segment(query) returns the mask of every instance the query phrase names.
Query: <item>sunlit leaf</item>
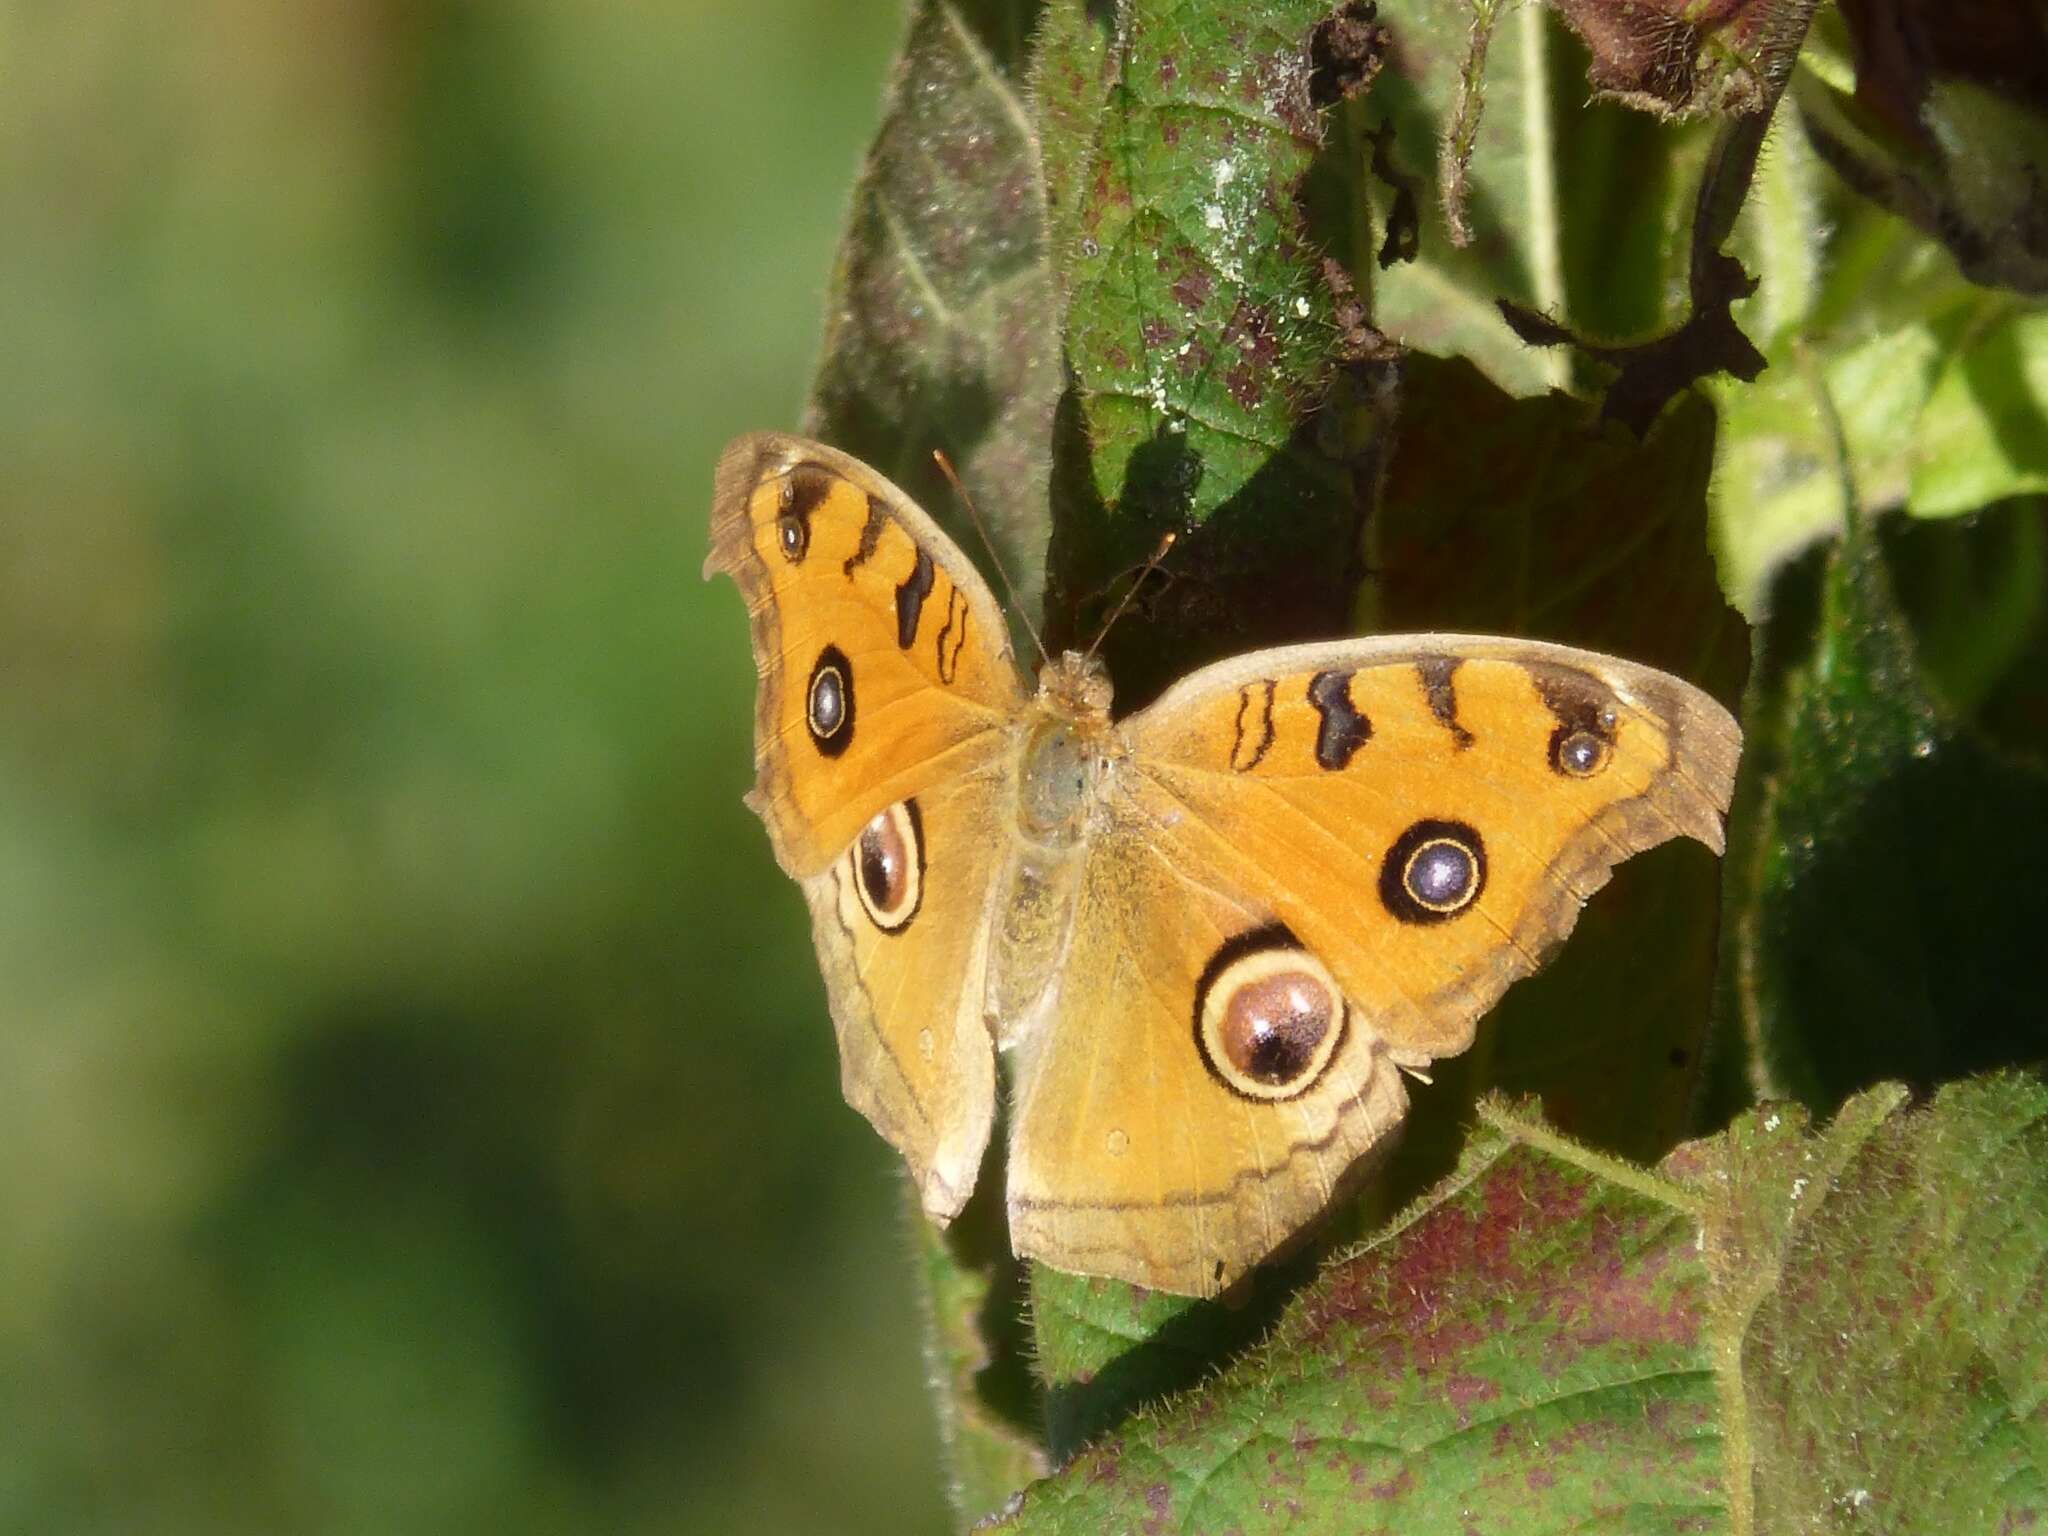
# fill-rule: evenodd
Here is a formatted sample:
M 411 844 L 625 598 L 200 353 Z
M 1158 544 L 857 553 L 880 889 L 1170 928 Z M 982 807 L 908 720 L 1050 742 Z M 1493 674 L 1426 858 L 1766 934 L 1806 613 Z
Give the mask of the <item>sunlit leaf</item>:
M 2048 1089 L 2005 1078 L 1949 1088 L 1925 1110 L 1902 1112 L 1897 1089 L 1866 1093 L 1816 1133 L 1797 1109 L 1754 1110 L 1722 1137 L 1681 1147 L 1655 1173 L 1588 1155 L 1521 1112 L 1494 1107 L 1450 1180 L 1368 1247 L 1326 1270 L 1290 1306 L 1270 1340 L 1228 1370 L 1133 1421 L 1027 1492 L 1019 1512 L 994 1528 L 1018 1533 L 1135 1530 L 1348 1533 L 1366 1530 L 1796 1530 L 1856 1517 L 1882 1529 L 1994 1533 L 2048 1515 L 2048 1452 L 2036 1430 L 2048 1382 L 2048 1314 L 2037 1303 L 2048 1252 Z

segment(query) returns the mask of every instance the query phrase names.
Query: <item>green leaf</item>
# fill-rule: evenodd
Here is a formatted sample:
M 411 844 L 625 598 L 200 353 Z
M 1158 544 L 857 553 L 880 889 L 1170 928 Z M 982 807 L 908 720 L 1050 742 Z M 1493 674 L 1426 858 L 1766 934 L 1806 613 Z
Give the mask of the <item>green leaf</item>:
M 2008 301 L 1984 295 L 1962 279 L 1937 245 L 1829 182 L 1802 134 L 1779 128 L 1760 161 L 1756 191 L 1737 224 L 1735 250 L 1759 281 L 1756 296 L 1736 307 L 1738 323 L 1763 340 L 1769 367 L 1757 382 L 1710 379 L 1707 387 L 1722 417 L 1714 481 L 1714 537 L 1724 588 L 1752 619 L 1761 616 L 1774 571 L 1803 549 L 1843 528 L 1844 508 L 1831 427 L 1802 369 L 1802 356 L 1816 364 L 1839 422 L 1860 510 L 1872 513 L 1904 503 L 1926 447 L 1919 434 L 1933 389 L 1959 348 L 2010 312 Z M 1948 427 L 1928 418 L 1935 432 L 1958 430 L 1952 413 Z
M 1066 303 L 1063 338 L 1073 388 L 1054 435 L 1056 536 L 1049 569 L 1048 640 L 1055 647 L 1089 639 L 1113 598 L 1116 581 L 1144 560 L 1167 529 L 1183 533 L 1172 582 L 1106 650 L 1126 706 L 1142 701 L 1176 672 L 1239 649 L 1331 631 L 1346 608 L 1356 515 L 1348 470 L 1308 430 L 1335 374 L 1336 317 L 1296 195 L 1321 142 L 1311 48 L 1324 0 L 1268 0 L 1223 10 L 1183 0 L 1133 0 L 1114 16 L 1073 0 L 1052 9 L 1036 67 Z
M 1506 391 L 1525 395 L 1563 386 L 1570 376 L 1565 356 L 1526 346 L 1510 329 L 1494 303 L 1502 298 L 1562 319 L 1566 300 L 1560 179 L 1552 96 L 1561 31 L 1540 7 L 1422 0 L 1393 19 L 1399 49 L 1368 97 L 1348 111 L 1360 123 L 1382 123 L 1392 130 L 1391 158 L 1403 172 L 1440 193 L 1426 200 L 1416 259 L 1392 263 L 1376 274 L 1369 250 L 1352 253 L 1353 275 L 1369 286 L 1374 325 L 1404 345 L 1438 356 L 1463 355 Z M 1367 186 L 1382 229 L 1393 212 L 1393 189 L 1377 183 Z
M 2008 497 L 2048 490 L 2048 312 L 2022 311 L 2006 315 L 1947 358 L 1916 423 L 1908 508 L 1918 516 L 1946 516 L 1973 511 Z
M 1035 601 L 1048 527 L 1047 479 L 1052 412 L 1060 385 L 1056 311 L 1045 238 L 1045 212 L 1034 127 L 1022 95 L 1025 49 L 1041 5 L 1035 0 L 921 0 L 913 12 L 881 125 L 863 170 L 837 260 L 824 349 L 804 427 L 876 466 L 922 503 L 969 552 L 981 549 L 931 456 L 935 448 L 948 454 L 988 523 L 1024 604 Z
M 1923 1111 L 1876 1118 L 1897 1096 L 1877 1089 L 1846 1104 L 1828 1133 L 1812 1139 L 1796 1135 L 1800 1118 L 1787 1112 L 1774 1132 L 1771 1111 L 1753 1112 L 1690 1171 L 1694 1183 L 1719 1197 L 1709 1240 L 1727 1295 L 1755 1297 L 1739 1340 L 1760 1530 L 1847 1529 L 1965 1533 L 2022 1531 L 2048 1518 L 2048 1297 L 2048 1091 L 2038 1078 L 2002 1076 L 1951 1084 Z
M 1811 53 L 1793 88 L 1808 133 L 1816 148 L 1846 183 L 1944 243 L 1970 280 L 2036 294 L 2048 291 L 2048 228 L 2042 220 L 2042 186 L 2048 166 L 2048 116 L 2022 83 L 2039 67 L 2039 23 L 2015 8 L 2007 21 L 1993 10 L 1947 27 L 1899 27 L 1881 14 L 1857 8 L 1817 27 L 1822 46 Z M 1975 47 L 1944 47 L 1946 30 L 1965 35 L 1982 30 Z
M 1840 544 L 1781 573 L 1746 709 L 1745 783 L 1731 821 L 1726 958 L 1736 1012 L 1758 1089 L 1825 1107 L 1861 1085 L 1892 1076 L 1926 1087 L 1972 1070 L 2036 1059 L 2048 1050 L 2048 1014 L 2039 1005 L 2039 942 L 2048 925 L 2048 888 L 2038 878 L 2039 850 L 2048 844 L 2048 776 L 1985 745 L 1930 694 L 1874 539 L 1860 518 Z
M 2003 1078 L 1952 1086 L 1924 1110 L 1902 1113 L 1896 1088 L 1854 1099 L 1826 1131 L 1810 1135 L 1797 1109 L 1754 1110 L 1722 1137 L 1680 1148 L 1653 1173 L 1588 1154 L 1521 1111 L 1492 1106 L 1452 1178 L 1361 1252 L 1325 1270 L 1253 1354 L 1084 1452 L 993 1528 L 1009 1532 L 1462 1530 L 1769 1531 L 1844 1527 L 1993 1533 L 2048 1516 L 2048 1443 L 2039 1430 L 2048 1395 L 2048 1090 L 2035 1080 Z
M 1066 344 L 1091 434 L 1093 487 L 1106 505 L 1121 502 L 1133 454 L 1164 432 L 1185 437 L 1203 472 L 1168 511 L 1191 524 L 1202 523 L 1283 448 L 1327 369 L 1330 300 L 1317 282 L 1293 193 L 1318 145 L 1319 115 L 1310 98 L 1309 34 L 1326 9 L 1320 0 L 1267 0 L 1222 14 L 1175 0 L 1137 0 L 1121 18 L 1108 63 L 1112 80 L 1100 110 L 1093 154 L 1083 170 L 1073 247 L 1060 255 L 1069 279 Z
M 1049 1470 L 1039 1431 L 1045 1409 L 1026 1366 L 1021 1310 L 1021 1267 L 1011 1255 L 1003 1225 L 999 1178 L 984 1179 L 962 1214 L 944 1232 L 924 1217 L 910 1184 L 904 1183 L 906 1212 L 921 1260 L 927 1309 L 928 1353 L 947 1469 L 949 1500 L 962 1529 L 1000 1507 L 1014 1490 Z

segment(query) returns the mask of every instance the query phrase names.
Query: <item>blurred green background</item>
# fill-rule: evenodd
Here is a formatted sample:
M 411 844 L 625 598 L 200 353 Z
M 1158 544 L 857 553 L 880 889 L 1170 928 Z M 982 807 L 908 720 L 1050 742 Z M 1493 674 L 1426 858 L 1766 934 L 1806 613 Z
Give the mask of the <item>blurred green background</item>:
M 837 1095 L 836 1061 L 798 901 L 743 807 L 751 672 L 737 592 L 699 582 L 711 462 L 730 434 L 797 420 L 836 232 L 902 19 L 897 4 L 799 0 L 35 4 L 4 0 L 0 24 L 0 1085 L 0 1530 L 12 1532 L 915 1531 L 945 1524 L 894 1159 Z

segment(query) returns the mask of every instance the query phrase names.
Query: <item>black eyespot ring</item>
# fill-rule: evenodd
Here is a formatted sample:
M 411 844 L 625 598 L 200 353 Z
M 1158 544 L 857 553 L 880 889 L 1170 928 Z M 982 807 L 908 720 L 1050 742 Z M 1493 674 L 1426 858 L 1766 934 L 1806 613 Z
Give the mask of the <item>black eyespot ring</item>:
M 838 757 L 850 744 L 853 736 L 855 699 L 852 670 L 845 656 L 837 647 L 828 645 L 821 653 L 811 672 L 806 691 L 806 722 L 816 749 L 825 757 Z
M 1443 922 L 1460 914 L 1474 905 L 1485 885 L 1487 863 L 1482 838 L 1468 823 L 1430 819 L 1415 822 L 1390 846 L 1382 864 L 1378 885 L 1383 905 L 1400 921 L 1415 924 Z

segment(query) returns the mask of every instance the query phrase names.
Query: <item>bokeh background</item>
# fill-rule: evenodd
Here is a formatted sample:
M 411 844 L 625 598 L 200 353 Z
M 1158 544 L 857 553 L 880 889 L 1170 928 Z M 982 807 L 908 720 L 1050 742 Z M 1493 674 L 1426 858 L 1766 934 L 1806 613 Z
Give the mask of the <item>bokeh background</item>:
M 887 1151 L 845 1107 L 799 904 L 742 806 L 751 674 L 736 591 L 699 582 L 711 462 L 732 433 L 795 422 L 815 348 L 831 249 L 902 19 L 885 0 L 498 0 L 196 0 L 184 5 L 0 0 L 0 1417 L 0 1532 L 913 1532 L 945 1524 L 898 1179 Z

